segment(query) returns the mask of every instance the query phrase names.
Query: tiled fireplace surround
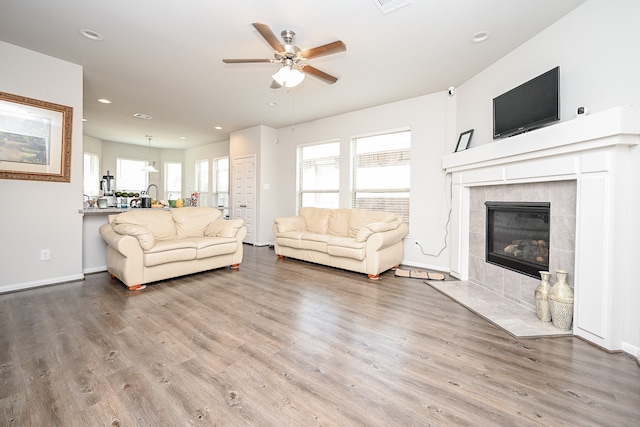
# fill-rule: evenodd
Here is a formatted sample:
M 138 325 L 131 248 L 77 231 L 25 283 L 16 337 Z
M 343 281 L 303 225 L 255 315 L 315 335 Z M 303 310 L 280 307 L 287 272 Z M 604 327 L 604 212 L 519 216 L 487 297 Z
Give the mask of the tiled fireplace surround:
M 568 283 L 573 288 L 573 276 L 575 261 L 576 183 L 576 179 L 565 181 L 470 187 L 469 234 L 469 280 L 535 311 L 534 292 L 540 280 L 485 262 L 486 224 L 486 201 L 531 202 L 550 202 L 550 246 L 549 269 L 553 274 L 557 268 L 569 271 Z
M 534 308 L 533 292 L 539 281 L 484 262 L 485 200 L 500 201 L 547 201 L 551 203 L 551 245 L 549 270 L 562 269 L 570 271 L 570 285 L 574 287 L 574 334 L 608 350 L 624 349 L 622 336 L 624 317 L 624 281 L 631 277 L 633 261 L 624 244 L 629 218 L 625 213 L 625 195 L 637 190 L 632 182 L 637 175 L 629 161 L 629 148 L 640 143 L 640 110 L 632 107 L 619 107 L 563 122 L 548 127 L 447 155 L 443 160 L 443 168 L 452 178 L 452 205 L 450 243 L 450 274 L 464 282 L 476 282 L 529 308 Z

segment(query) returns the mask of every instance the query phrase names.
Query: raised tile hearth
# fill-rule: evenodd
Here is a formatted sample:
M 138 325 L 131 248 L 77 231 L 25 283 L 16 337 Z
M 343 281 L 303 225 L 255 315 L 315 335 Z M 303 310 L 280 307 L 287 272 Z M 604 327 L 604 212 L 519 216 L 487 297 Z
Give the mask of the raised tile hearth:
M 555 337 L 572 335 L 572 331 L 563 331 L 554 327 L 551 322 L 543 322 L 538 319 L 535 312 L 503 296 L 497 294 L 470 281 L 448 281 L 428 281 L 427 283 L 434 288 L 501 329 L 517 338 Z

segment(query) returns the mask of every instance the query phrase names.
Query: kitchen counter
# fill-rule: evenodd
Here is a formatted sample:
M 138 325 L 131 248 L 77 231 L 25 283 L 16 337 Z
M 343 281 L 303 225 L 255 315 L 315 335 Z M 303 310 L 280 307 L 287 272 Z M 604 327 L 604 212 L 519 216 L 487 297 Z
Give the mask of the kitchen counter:
M 81 209 L 80 208 L 79 213 L 88 216 L 100 215 L 115 214 L 121 213 L 133 210 L 148 209 L 158 209 L 167 210 L 172 208 L 170 206 L 166 206 L 163 208 L 120 208 L 116 207 L 102 208 L 95 208 L 97 207 Z

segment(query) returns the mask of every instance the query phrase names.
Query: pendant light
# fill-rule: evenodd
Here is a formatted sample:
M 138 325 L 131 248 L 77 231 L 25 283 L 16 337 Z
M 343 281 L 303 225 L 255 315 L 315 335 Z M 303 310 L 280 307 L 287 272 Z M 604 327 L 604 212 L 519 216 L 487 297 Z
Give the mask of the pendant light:
M 158 173 L 159 171 L 153 166 L 155 166 L 155 162 L 151 163 L 151 137 L 150 135 L 146 135 L 148 138 L 149 143 L 148 147 L 148 156 L 149 160 L 148 165 L 143 168 L 143 171 L 153 173 Z

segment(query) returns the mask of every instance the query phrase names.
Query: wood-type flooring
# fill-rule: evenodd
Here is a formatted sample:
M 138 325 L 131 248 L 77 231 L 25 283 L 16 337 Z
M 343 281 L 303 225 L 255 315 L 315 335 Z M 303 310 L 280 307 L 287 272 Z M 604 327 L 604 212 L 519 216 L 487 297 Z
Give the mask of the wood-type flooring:
M 575 337 L 516 339 L 419 280 L 395 277 L 391 270 L 373 282 L 363 275 L 289 259 L 278 260 L 272 248 L 245 246 L 245 258 L 238 271 L 226 268 L 152 284 L 142 291 L 131 292 L 105 272 L 87 275 L 86 280 L 0 295 L 0 426 L 417 426 L 640 426 L 640 369 L 635 359 L 624 353 L 611 354 Z

